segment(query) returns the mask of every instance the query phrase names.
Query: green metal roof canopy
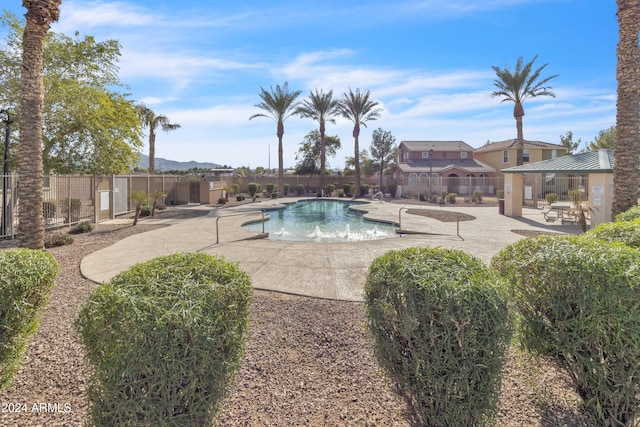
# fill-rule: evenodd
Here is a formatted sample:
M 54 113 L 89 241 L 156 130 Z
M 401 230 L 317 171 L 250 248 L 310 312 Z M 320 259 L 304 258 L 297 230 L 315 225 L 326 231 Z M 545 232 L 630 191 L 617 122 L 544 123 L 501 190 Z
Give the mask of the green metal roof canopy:
M 599 149 L 593 151 L 575 154 L 568 156 L 563 156 L 553 159 L 502 169 L 501 172 L 506 173 L 570 173 L 574 174 L 599 173 L 613 173 L 614 156 L 613 150 L 605 149 Z

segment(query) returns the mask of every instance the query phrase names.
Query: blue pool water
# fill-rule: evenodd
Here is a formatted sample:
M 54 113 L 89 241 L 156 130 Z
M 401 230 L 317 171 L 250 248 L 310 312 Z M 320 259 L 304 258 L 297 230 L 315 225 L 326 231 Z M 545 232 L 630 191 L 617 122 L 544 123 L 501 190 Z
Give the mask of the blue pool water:
M 395 225 L 365 220 L 362 213 L 349 209 L 349 206 L 359 203 L 330 200 L 302 200 L 287 205 L 281 209 L 266 210 L 270 218 L 264 223 L 265 231 L 269 233 L 269 239 L 274 240 L 328 242 L 338 242 L 372 240 L 396 237 Z M 257 222 L 244 225 L 245 228 L 256 231 L 262 231 L 262 222 Z

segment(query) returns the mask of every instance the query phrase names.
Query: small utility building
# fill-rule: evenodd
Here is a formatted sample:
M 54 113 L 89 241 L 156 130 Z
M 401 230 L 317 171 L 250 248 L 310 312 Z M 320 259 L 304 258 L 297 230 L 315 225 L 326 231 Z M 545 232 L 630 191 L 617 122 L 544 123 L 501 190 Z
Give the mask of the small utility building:
M 591 226 L 611 221 L 611 213 L 613 193 L 613 150 L 601 149 L 553 159 L 507 168 L 501 171 L 505 177 L 504 189 L 505 193 L 505 215 L 513 217 L 522 216 L 523 201 L 525 197 L 525 191 L 531 194 L 531 188 L 525 188 L 525 175 L 539 174 L 541 178 L 538 182 L 547 182 L 549 178 L 558 179 L 578 176 L 585 180 L 580 189 L 584 192 L 584 200 L 589 202 L 593 209 L 591 216 Z M 543 196 L 541 189 L 536 189 L 534 194 Z

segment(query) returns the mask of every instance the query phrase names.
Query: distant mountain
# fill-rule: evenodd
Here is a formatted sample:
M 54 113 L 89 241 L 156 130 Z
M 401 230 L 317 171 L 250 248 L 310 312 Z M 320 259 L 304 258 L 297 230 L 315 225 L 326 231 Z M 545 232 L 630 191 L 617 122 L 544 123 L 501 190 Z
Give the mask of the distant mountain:
M 188 170 L 194 168 L 200 168 L 211 169 L 220 168 L 221 165 L 213 163 L 191 161 L 187 162 L 174 161 L 156 157 L 155 160 L 155 169 L 159 172 L 165 170 Z M 147 155 L 141 154 L 138 166 L 145 169 L 149 168 L 149 158 Z

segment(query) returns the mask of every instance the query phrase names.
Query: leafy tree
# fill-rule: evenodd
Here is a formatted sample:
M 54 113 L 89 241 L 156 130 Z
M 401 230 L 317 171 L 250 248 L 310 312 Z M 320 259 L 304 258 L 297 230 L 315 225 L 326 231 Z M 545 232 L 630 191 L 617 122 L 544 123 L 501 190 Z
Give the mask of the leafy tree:
M 366 177 L 370 177 L 374 175 L 377 171 L 376 166 L 373 159 L 369 156 L 369 152 L 365 149 L 362 149 L 358 157 L 360 165 L 361 175 Z M 355 170 L 356 158 L 352 156 L 345 157 L 345 165 L 344 172 L 345 176 L 355 176 Z
M 372 133 L 372 141 L 370 149 L 372 157 L 376 166 L 378 166 L 378 170 L 380 175 L 380 186 L 381 192 L 383 185 L 383 177 L 385 166 L 392 162 L 397 155 L 397 148 L 395 145 L 396 140 L 392 133 L 379 128 Z
M 278 187 L 277 191 L 283 194 L 281 186 L 284 182 L 284 172 L 283 149 L 282 140 L 284 132 L 284 121 L 289 117 L 294 114 L 297 106 L 296 99 L 301 93 L 301 91 L 289 91 L 288 86 L 288 82 L 285 82 L 282 87 L 277 84 L 275 90 L 272 86 L 269 93 L 262 86 L 259 95 L 262 101 L 255 106 L 265 111 L 266 113 L 260 113 L 252 115 L 249 119 L 250 120 L 256 117 L 263 117 L 272 118 L 277 124 L 278 150 Z
M 81 37 L 76 32 L 74 38 L 52 32 L 47 35 L 43 56 L 44 78 L 44 97 L 42 134 L 43 168 L 45 173 L 126 173 L 137 161 L 137 152 L 141 144 L 141 127 L 136 116 L 133 102 L 127 96 L 112 89 L 121 87 L 117 74 L 118 70 L 116 64 L 120 56 L 120 46 L 115 39 L 97 43 L 92 36 Z M 6 12 L 0 19 L 0 25 L 9 29 L 5 42 L 6 49 L 0 50 L 0 99 L 5 105 L 17 107 L 19 97 L 22 36 L 22 24 L 15 16 Z M 19 108 L 14 108 L 19 116 Z
M 322 169 L 320 164 L 321 150 L 321 138 L 319 130 L 313 130 L 306 135 L 296 155 L 296 174 L 301 175 L 308 175 L 321 174 Z M 331 157 L 336 156 L 337 150 L 341 148 L 341 142 L 338 136 L 325 136 L 325 154 Z
M 308 99 L 304 100 L 295 110 L 295 114 L 299 115 L 304 118 L 311 118 L 319 123 L 320 147 L 320 188 L 325 188 L 326 154 L 326 142 L 325 138 L 326 122 L 336 123 L 334 117 L 341 113 L 341 106 L 339 100 L 333 98 L 333 91 L 325 92 L 316 90 L 315 93 L 311 92 Z
M 573 136 L 572 131 L 567 131 L 564 135 L 560 135 L 560 142 L 563 146 L 567 155 L 574 154 L 577 149 L 581 143 L 581 139 L 580 138 L 576 141 L 573 140 Z
M 639 41 L 640 19 L 640 3 L 636 0 L 617 0 L 617 16 L 619 27 L 619 41 L 617 47 L 617 61 L 616 75 L 618 86 L 616 123 L 616 138 L 614 156 L 614 188 L 612 212 L 612 218 L 638 204 L 640 175 L 639 165 L 640 153 L 640 92 L 637 85 L 640 80 L 640 48 Z
M 599 149 L 614 149 L 616 142 L 616 126 L 611 126 L 610 128 L 606 129 L 600 131 L 594 140 L 587 145 L 587 151 L 591 151 Z
M 162 114 L 158 115 L 152 110 L 144 104 L 139 104 L 136 108 L 137 111 L 143 126 L 149 128 L 149 165 L 148 174 L 154 174 L 155 168 L 155 149 L 156 129 L 160 127 L 167 132 L 180 128 L 181 126 L 176 123 L 172 123 L 168 117 Z
M 376 107 L 380 104 L 370 99 L 370 91 L 362 92 L 357 88 L 355 94 L 350 88 L 348 93 L 344 93 L 340 105 L 342 116 L 351 121 L 354 125 L 352 134 L 354 138 L 355 173 L 356 187 L 356 198 L 361 196 L 360 185 L 360 175 L 359 142 L 360 126 L 366 126 L 367 121 L 377 120 L 381 113 L 381 109 Z
M 548 64 L 545 64 L 537 69 L 533 70 L 533 65 L 537 58 L 537 54 L 530 62 L 523 64 L 523 58 L 519 56 L 514 70 L 492 66 L 495 72 L 497 77 L 494 81 L 494 86 L 498 89 L 491 93 L 491 97 L 501 97 L 501 103 L 509 101 L 514 103 L 513 115 L 516 120 L 517 134 L 517 165 L 522 165 L 523 161 L 524 139 L 522 125 L 522 117 L 525 115 L 523 105 L 525 100 L 542 96 L 548 96 L 555 97 L 555 94 L 550 91 L 551 87 L 545 85 L 552 79 L 558 76 L 557 74 L 541 79 L 540 74 Z
M 31 249 L 44 249 L 44 221 L 42 208 L 44 199 L 43 189 L 42 128 L 44 92 L 43 55 L 46 36 L 51 24 L 59 19 L 61 0 L 43 0 L 35 1 L 23 0 L 23 6 L 27 9 L 25 30 L 23 34 L 22 69 L 20 91 L 20 134 L 19 175 L 21 191 L 18 231 L 19 245 Z

